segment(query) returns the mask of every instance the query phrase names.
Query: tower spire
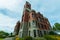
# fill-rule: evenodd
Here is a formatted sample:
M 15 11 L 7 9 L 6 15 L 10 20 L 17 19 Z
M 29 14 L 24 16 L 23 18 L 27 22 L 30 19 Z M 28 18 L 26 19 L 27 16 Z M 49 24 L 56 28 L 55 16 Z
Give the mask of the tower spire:
M 26 8 L 31 9 L 31 5 L 27 0 L 24 6 L 24 8 Z

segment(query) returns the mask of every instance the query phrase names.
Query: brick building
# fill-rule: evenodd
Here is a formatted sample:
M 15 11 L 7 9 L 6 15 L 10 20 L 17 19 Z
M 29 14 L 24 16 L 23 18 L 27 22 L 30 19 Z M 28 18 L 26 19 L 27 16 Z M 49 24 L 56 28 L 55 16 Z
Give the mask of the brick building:
M 18 35 L 20 27 L 20 22 L 19 20 L 16 24 L 14 31 L 14 35 Z
M 22 18 L 20 25 L 20 28 L 16 27 L 18 26 L 14 27 L 18 30 L 19 30 L 19 32 L 15 31 L 17 34 L 18 32 L 19 37 L 31 36 L 32 37 L 42 37 L 44 35 L 48 34 L 51 28 L 50 24 L 47 18 L 43 16 L 40 12 L 36 12 L 36 11 L 31 9 L 31 4 L 28 2 L 26 2 L 24 6 Z

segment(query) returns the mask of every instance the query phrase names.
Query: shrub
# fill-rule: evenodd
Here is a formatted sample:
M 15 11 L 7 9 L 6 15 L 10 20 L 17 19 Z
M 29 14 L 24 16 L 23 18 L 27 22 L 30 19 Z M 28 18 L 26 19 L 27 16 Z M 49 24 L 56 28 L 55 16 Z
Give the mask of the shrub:
M 24 38 L 19 38 L 19 40 L 24 40 Z
M 44 40 L 46 39 L 42 37 L 39 37 L 35 38 L 35 40 Z
M 56 35 L 58 34 L 53 31 L 50 31 L 49 34 L 52 35 Z
M 55 40 L 57 39 L 50 36 L 47 35 L 43 37 L 47 40 Z
M 29 36 L 25 37 L 24 36 L 24 40 L 33 40 L 33 38 Z

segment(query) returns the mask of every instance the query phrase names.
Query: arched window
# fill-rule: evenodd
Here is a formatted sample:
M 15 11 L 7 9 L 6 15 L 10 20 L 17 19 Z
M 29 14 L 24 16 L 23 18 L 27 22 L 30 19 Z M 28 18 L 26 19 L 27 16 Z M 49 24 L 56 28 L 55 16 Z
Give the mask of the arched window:
M 32 15 L 33 19 L 35 16 L 33 13 Z

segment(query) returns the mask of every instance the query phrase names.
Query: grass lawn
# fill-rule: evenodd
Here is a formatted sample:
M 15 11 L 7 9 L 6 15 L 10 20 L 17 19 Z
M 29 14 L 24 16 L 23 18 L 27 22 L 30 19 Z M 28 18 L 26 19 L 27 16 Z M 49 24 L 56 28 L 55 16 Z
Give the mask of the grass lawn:
M 60 36 L 55 35 L 51 35 L 50 37 L 55 38 L 58 40 L 60 40 Z
M 60 40 L 60 36 L 56 35 L 49 35 L 48 34 L 47 39 L 51 39 L 49 40 L 53 39 Z
M 0 40 L 3 40 L 3 38 L 0 38 Z

